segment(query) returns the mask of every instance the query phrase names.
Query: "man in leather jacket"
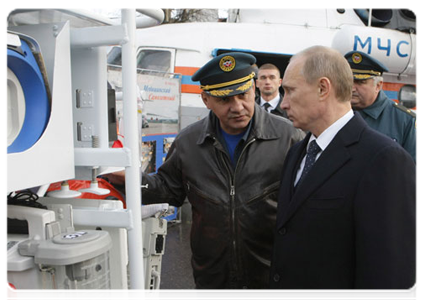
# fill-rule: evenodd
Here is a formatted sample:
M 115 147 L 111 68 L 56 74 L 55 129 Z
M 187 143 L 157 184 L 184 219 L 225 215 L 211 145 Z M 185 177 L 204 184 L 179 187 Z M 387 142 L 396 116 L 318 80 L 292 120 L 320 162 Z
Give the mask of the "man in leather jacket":
M 177 207 L 181 206 L 187 197 L 192 207 L 192 223 L 191 236 L 192 264 L 196 288 L 215 289 L 268 288 L 270 262 L 275 224 L 277 199 L 281 172 L 286 154 L 292 145 L 303 138 L 303 132 L 294 128 L 289 120 L 266 113 L 256 105 L 254 99 L 254 73 L 250 66 L 256 61 L 252 55 L 240 53 L 226 53 L 211 60 L 191 77 L 195 81 L 199 81 L 203 90 L 201 95 L 205 104 L 211 111 L 207 117 L 189 126 L 180 132 L 173 143 L 164 163 L 154 175 L 143 174 L 143 184 L 148 184 L 148 188 L 143 188 L 142 198 L 144 204 L 165 202 Z

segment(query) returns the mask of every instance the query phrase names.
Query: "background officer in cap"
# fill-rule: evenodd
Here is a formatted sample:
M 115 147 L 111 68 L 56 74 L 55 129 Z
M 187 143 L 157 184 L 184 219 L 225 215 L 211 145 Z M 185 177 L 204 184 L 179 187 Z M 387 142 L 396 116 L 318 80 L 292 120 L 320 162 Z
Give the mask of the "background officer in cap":
M 369 126 L 378 131 L 385 134 L 397 142 L 416 160 L 416 144 L 415 113 L 403 106 L 398 104 L 387 97 L 382 89 L 383 83 L 382 73 L 389 71 L 383 64 L 365 53 L 357 51 L 352 51 L 344 55 L 353 71 L 354 81 L 353 92 L 351 102 L 353 109 L 359 112 Z
M 143 184 L 149 184 L 142 191 L 143 204 L 166 202 L 177 207 L 181 206 L 187 196 L 192 208 L 192 218 L 191 241 L 193 274 L 197 288 L 215 289 L 220 288 L 266 288 L 268 284 L 271 253 L 276 214 L 277 196 L 280 183 L 280 176 L 286 154 L 292 145 L 303 138 L 303 133 L 293 127 L 289 121 L 267 113 L 255 104 L 254 72 L 251 66 L 256 61 L 252 55 L 240 53 L 226 53 L 214 58 L 196 72 L 192 79 L 200 82 L 203 91 L 201 97 L 210 112 L 207 117 L 187 127 L 180 132 L 173 143 L 164 163 L 153 176 L 143 174 Z

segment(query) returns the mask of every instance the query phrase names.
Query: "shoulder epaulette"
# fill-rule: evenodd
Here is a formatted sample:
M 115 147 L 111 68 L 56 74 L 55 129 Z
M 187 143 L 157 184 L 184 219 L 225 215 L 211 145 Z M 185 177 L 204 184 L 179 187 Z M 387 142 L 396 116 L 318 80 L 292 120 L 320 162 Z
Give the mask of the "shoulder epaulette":
M 394 101 L 393 106 L 396 108 L 406 113 L 415 118 L 416 117 L 416 113 L 410 109 L 405 107 L 405 106 L 402 105 L 395 102 Z

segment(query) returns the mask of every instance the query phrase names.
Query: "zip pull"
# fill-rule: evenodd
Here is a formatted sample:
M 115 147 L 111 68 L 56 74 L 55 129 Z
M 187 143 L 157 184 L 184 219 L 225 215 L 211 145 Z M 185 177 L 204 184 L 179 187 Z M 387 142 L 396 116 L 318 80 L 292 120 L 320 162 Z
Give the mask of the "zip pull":
M 235 194 L 235 188 L 232 184 L 230 192 L 230 196 L 234 196 Z

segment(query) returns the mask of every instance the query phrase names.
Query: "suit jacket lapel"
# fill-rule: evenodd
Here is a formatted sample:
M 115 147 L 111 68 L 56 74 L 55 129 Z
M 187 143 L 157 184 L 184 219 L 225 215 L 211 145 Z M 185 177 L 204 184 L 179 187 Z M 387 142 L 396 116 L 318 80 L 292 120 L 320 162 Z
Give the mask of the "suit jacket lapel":
M 282 217 L 278 222 L 278 228 L 282 227 L 302 204 L 306 200 L 323 184 L 328 180 L 328 178 L 344 165 L 350 158 L 348 147 L 352 144 L 357 142 L 362 131 L 366 125 L 362 118 L 355 115 L 338 133 L 329 145 L 321 155 L 309 173 L 304 179 L 299 186 L 296 187 L 295 193 L 290 194 L 290 202 L 288 205 L 284 205 L 285 209 L 282 213 Z M 306 138 L 301 142 L 305 144 L 299 147 L 293 157 L 297 158 L 299 161 L 301 158 L 301 154 L 307 144 L 308 138 Z M 290 171 L 295 174 L 289 178 L 291 178 L 289 185 L 293 186 L 297 169 L 292 168 Z M 293 165 L 298 166 L 298 164 Z
M 308 134 L 303 140 L 299 146 L 299 151 L 296 152 L 295 155 L 292 160 L 294 163 L 290 176 L 290 192 L 291 190 L 290 197 L 290 201 L 291 201 L 295 191 L 295 185 L 294 185 L 296 178 L 298 169 L 299 169 L 302 160 L 306 154 L 306 148 L 311 134 Z
M 292 156 L 285 161 L 285 168 L 286 168 L 281 189 L 279 193 L 280 194 L 278 206 L 278 218 L 277 223 L 280 224 L 280 222 L 286 219 L 289 212 L 290 211 L 290 207 L 294 193 L 294 184 L 296 177 L 297 171 L 301 162 L 301 160 L 306 149 L 307 144 L 311 134 L 307 134 L 305 138 L 297 144 L 293 146 L 292 151 Z

